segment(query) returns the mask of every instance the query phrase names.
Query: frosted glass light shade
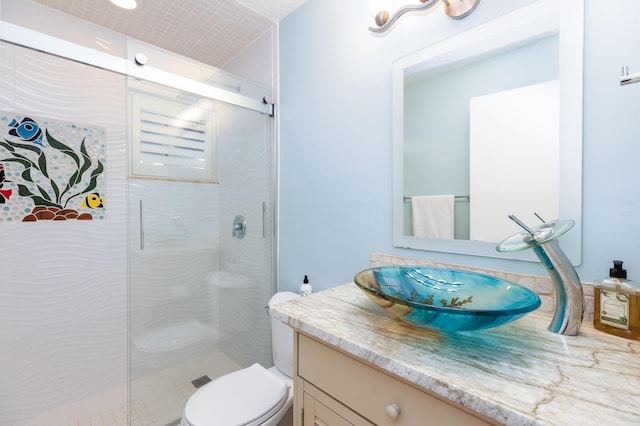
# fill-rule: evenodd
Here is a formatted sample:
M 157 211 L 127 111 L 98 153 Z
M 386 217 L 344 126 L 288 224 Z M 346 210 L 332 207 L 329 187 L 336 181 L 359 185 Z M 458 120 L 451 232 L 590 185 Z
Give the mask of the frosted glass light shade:
M 137 6 L 137 1 L 135 0 L 110 0 L 113 4 L 117 6 L 125 9 L 132 10 L 136 8 Z

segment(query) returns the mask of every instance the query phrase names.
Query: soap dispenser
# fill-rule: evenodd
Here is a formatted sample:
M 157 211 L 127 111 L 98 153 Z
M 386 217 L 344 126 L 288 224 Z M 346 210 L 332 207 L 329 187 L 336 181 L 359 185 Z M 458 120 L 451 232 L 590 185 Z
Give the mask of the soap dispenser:
M 627 272 L 622 266 L 623 262 L 619 260 L 613 260 L 614 267 L 609 270 L 609 276 L 595 283 L 594 288 L 594 317 L 593 324 L 596 329 L 618 336 L 631 339 L 640 340 L 640 286 L 627 278 Z
M 311 294 L 312 292 L 312 287 L 310 283 L 309 282 L 308 277 L 309 276 L 305 275 L 303 281 L 303 283 L 300 287 L 300 296 L 307 296 Z

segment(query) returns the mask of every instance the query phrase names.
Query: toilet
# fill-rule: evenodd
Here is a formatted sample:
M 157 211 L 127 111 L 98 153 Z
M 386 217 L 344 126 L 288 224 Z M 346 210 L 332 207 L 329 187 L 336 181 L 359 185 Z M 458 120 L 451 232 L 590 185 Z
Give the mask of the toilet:
M 293 396 L 293 339 L 292 330 L 281 322 L 271 318 L 272 352 L 275 366 L 267 369 L 257 363 L 245 368 L 218 378 L 199 388 L 188 400 L 181 419 L 180 426 L 275 426 L 280 422 L 292 406 Z M 268 302 L 269 307 L 281 302 L 295 298 L 300 295 L 290 292 L 281 292 L 275 294 Z

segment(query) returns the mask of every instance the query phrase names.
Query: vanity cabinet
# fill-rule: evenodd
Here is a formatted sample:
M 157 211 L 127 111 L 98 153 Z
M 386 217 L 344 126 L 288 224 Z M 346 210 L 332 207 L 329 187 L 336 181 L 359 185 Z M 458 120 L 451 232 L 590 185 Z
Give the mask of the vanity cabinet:
M 294 335 L 295 354 L 294 367 L 295 382 L 294 413 L 294 426 L 386 425 L 401 426 L 431 425 L 465 426 L 497 424 L 469 412 L 426 391 L 409 384 L 373 366 L 340 351 L 335 348 L 296 331 Z

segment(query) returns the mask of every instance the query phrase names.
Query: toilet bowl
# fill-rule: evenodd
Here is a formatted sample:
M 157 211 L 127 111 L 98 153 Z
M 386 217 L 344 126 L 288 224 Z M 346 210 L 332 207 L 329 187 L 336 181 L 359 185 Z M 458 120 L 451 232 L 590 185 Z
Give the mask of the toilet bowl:
M 275 365 L 267 369 L 257 363 L 245 368 L 218 378 L 199 388 L 187 401 L 181 421 L 181 426 L 276 426 L 292 406 L 293 396 L 293 340 L 292 329 L 277 320 L 271 319 L 273 361 Z M 300 296 L 291 292 L 282 292 L 274 295 L 269 301 L 269 306 Z

